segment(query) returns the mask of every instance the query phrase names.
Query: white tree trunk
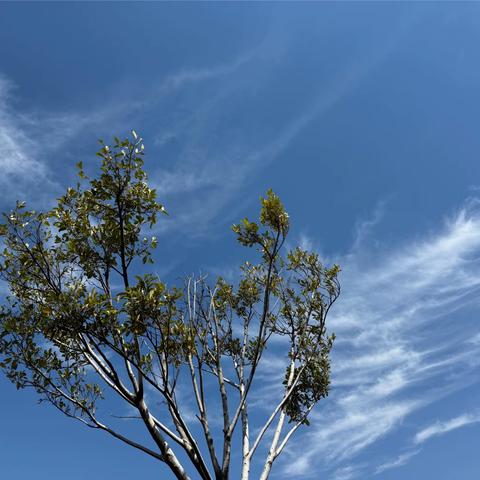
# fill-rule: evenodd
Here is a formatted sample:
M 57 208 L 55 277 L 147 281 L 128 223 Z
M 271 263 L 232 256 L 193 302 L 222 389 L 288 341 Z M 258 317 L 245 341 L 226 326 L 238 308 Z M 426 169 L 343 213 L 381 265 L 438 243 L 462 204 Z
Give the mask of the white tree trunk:
M 259 480 L 267 480 L 270 474 L 273 462 L 277 456 L 277 450 L 286 415 L 283 408 L 282 408 L 276 428 L 273 437 L 269 452 L 261 475 Z M 290 369 L 289 376 L 286 387 L 286 393 L 292 385 L 294 377 L 295 369 L 295 363 L 293 359 L 290 365 Z

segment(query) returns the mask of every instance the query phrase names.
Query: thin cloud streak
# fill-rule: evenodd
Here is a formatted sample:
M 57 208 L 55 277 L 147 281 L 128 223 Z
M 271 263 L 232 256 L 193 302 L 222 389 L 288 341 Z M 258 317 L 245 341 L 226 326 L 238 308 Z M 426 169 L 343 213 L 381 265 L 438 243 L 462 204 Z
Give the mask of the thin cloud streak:
M 460 428 L 480 422 L 480 414 L 476 413 L 477 414 L 464 414 L 447 421 L 438 421 L 420 431 L 415 435 L 414 442 L 416 444 L 421 444 L 433 437 L 439 436 Z
M 228 75 L 233 73 L 244 64 L 251 60 L 259 48 L 258 46 L 250 51 L 237 57 L 234 61 L 220 64 L 209 67 L 200 67 L 200 68 L 184 70 L 170 75 L 166 77 L 155 91 L 155 95 L 158 97 L 180 89 L 191 83 L 196 83 Z
M 379 474 L 391 469 L 400 467 L 408 463 L 410 459 L 419 453 L 421 451 L 418 449 L 416 450 L 410 451 L 403 454 L 399 455 L 393 460 L 382 464 L 377 467 L 374 474 Z

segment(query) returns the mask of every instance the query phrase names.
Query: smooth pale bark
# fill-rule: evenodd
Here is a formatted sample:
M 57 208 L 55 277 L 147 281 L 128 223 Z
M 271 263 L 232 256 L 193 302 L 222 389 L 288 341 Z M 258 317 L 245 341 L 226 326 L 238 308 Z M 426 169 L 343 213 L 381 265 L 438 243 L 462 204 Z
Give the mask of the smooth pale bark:
M 249 428 L 247 408 L 247 404 L 245 402 L 242 412 L 242 451 L 243 455 L 242 466 L 241 480 L 248 480 L 250 471 L 250 462 L 251 464 L 249 453 L 250 444 L 249 443 Z M 244 389 L 242 384 L 240 390 L 241 395 L 243 395 Z
M 156 427 L 155 422 L 148 409 L 143 399 L 141 399 L 138 403 L 137 407 L 153 439 L 162 453 L 165 462 L 173 472 L 177 479 L 182 480 L 190 480 L 183 467 L 163 436 Z
M 272 441 L 264 468 L 261 475 L 260 480 L 267 480 L 270 474 L 273 463 L 277 456 L 277 449 L 282 431 L 286 415 L 283 407 L 280 413 L 278 422 L 273 437 Z M 290 365 L 290 370 L 288 379 L 286 387 L 286 392 L 288 392 L 292 384 L 294 379 L 295 367 L 295 362 L 292 358 Z

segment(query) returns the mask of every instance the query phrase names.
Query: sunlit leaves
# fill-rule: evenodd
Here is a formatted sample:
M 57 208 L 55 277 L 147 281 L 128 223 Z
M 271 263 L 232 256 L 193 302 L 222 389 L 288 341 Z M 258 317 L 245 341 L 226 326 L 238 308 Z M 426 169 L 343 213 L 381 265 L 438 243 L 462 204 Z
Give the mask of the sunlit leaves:
M 260 220 L 261 224 L 272 229 L 273 231 L 281 233 L 281 235 L 286 236 L 289 229 L 289 218 L 279 197 L 270 189 L 268 189 L 266 198 L 261 198 L 261 205 Z
M 237 239 L 242 245 L 250 247 L 256 246 L 262 253 L 266 260 L 274 258 L 282 244 L 288 233 L 289 227 L 289 217 L 284 208 L 278 196 L 270 189 L 265 198 L 261 197 L 260 223 L 264 230 L 261 230 L 259 225 L 244 218 L 241 223 L 233 225 L 232 229 L 237 236 Z

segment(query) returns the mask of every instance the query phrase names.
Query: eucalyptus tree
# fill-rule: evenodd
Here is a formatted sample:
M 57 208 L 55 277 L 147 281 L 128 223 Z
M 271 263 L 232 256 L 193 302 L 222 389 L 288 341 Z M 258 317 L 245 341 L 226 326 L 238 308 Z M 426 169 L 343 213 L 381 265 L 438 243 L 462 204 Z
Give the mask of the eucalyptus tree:
M 174 477 L 210 479 L 249 478 L 254 460 L 262 479 L 268 479 L 273 464 L 298 428 L 309 423 L 309 412 L 329 391 L 329 356 L 334 338 L 326 329 L 327 313 L 339 295 L 338 266 L 325 267 L 317 255 L 296 247 L 283 256 L 290 220 L 279 198 L 270 190 L 262 200 L 258 223 L 245 219 L 232 228 L 240 244 L 257 250 L 253 262 L 245 262 L 240 268 L 238 281 L 231 285 L 220 277 L 212 283 L 205 277 L 190 277 L 177 287 L 162 282 L 150 269 L 157 240 L 147 232 L 166 211 L 157 200 L 155 190 L 149 187 L 143 166 L 144 150 L 142 141 L 134 131 L 132 138 L 101 145 L 98 175 L 88 177 L 81 162 L 77 165 L 79 182 L 65 193 L 50 212 L 35 212 L 19 201 L 0 226 L 3 243 L 0 272 L 10 291 L 0 310 L 0 365 L 8 378 L 19 388 L 30 387 L 62 413 L 94 429 L 104 431 L 166 465 Z M 267 346 L 280 364 L 284 358 L 285 374 L 268 378 L 278 398 L 266 397 L 262 408 L 258 407 L 266 372 L 259 378 Z M 126 422 L 106 413 L 102 406 L 120 407 L 144 427 L 144 436 L 138 439 Z

